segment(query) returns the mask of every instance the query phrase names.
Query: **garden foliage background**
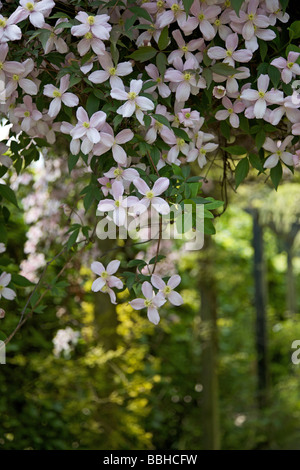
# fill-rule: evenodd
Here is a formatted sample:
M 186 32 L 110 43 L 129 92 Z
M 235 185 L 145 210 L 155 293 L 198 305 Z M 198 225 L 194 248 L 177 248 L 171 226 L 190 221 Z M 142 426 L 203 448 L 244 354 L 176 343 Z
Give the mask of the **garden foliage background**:
M 92 225 L 95 215 L 85 211 L 81 203 L 82 192 L 91 179 L 82 162 L 70 171 L 65 142 L 59 138 L 47 155 L 27 155 L 32 163 L 22 175 L 10 175 L 11 187 L 18 193 L 21 210 L 9 202 L 8 238 L 1 233 L 7 244 L 5 253 L 1 253 L 1 269 L 9 270 L 18 289 L 18 298 L 12 302 L 3 302 L 5 317 L 0 319 L 1 340 L 14 330 L 18 316 L 32 289 L 32 283 L 18 277 L 19 273 L 36 284 L 46 262 L 54 258 L 43 280 L 43 303 L 36 305 L 37 298 L 32 299 L 33 314 L 7 345 L 7 365 L 0 365 L 0 449 L 300 449 L 300 366 L 291 362 L 292 342 L 300 338 L 299 308 L 300 240 L 299 236 L 300 188 L 299 167 L 295 168 L 294 175 L 284 166 L 282 183 L 275 192 L 271 179 L 253 169 L 235 192 L 234 174 L 229 176 L 225 212 L 220 216 L 214 211 L 216 235 L 206 236 L 203 250 L 184 252 L 180 243 L 162 242 L 160 273 L 170 276 L 176 267 L 182 279 L 180 290 L 185 304 L 161 310 L 161 322 L 155 326 L 149 322 L 144 311 L 135 311 L 128 303 L 128 291 L 118 292 L 118 306 L 112 305 L 105 294 L 92 292 L 91 262 L 101 253 L 113 250 L 113 257 L 135 272 L 134 260 L 155 258 L 156 244 L 133 245 L 130 241 L 119 240 L 117 245 L 95 238 L 86 250 L 71 248 L 56 258 L 61 249 L 61 240 L 70 224 Z M 202 185 L 203 194 L 223 200 L 222 169 L 215 166 Z M 256 254 L 261 247 L 264 261 L 260 286 L 255 282 Z M 291 0 L 287 9 L 290 15 L 288 26 L 299 17 L 299 5 Z M 254 237 L 254 229 L 263 232 L 263 247 Z M 200 168 L 192 166 L 190 176 L 197 176 Z M 262 319 L 267 331 L 261 331 L 257 318 Z M 261 288 L 262 304 L 256 302 Z M 71 214 L 69 207 L 77 207 Z

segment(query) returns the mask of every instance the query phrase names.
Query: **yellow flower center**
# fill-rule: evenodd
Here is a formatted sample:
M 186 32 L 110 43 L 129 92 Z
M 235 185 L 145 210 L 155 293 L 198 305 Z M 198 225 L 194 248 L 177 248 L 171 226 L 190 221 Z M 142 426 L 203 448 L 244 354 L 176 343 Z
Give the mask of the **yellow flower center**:
M 118 207 L 120 207 L 120 201 L 118 200 L 115 201 L 115 206 Z
M 228 108 L 228 113 L 231 114 L 233 113 L 233 109 L 232 108 Z
M 232 51 L 231 50 L 227 50 L 226 52 L 226 56 L 231 57 L 232 55 Z
M 129 91 L 128 96 L 130 100 L 134 100 L 136 97 L 137 96 L 135 92 L 130 92 Z
M 258 91 L 260 92 L 258 93 L 260 98 L 263 98 L 265 95 L 266 94 L 262 91 Z
M 205 155 L 206 154 L 206 150 L 203 148 L 200 149 L 200 154 Z
M 13 78 L 14 81 L 18 81 L 19 79 L 19 75 L 15 74 L 14 74 L 12 78 Z
M 145 305 L 145 307 L 150 307 L 152 304 L 152 300 L 150 299 L 145 299 L 144 303 Z
M 100 277 L 104 279 L 107 279 L 109 275 L 106 271 L 104 271 L 102 272 Z
M 159 76 L 156 80 L 157 83 L 161 83 L 161 81 L 162 81 L 160 77 Z
M 3 27 L 3 29 L 6 25 L 6 21 L 4 19 L 0 19 L 0 27 Z
M 88 128 L 90 127 L 90 124 L 87 122 L 83 122 L 83 127 Z
M 187 112 L 185 115 L 186 118 L 190 118 L 191 114 L 192 113 Z
M 163 8 L 164 4 L 165 3 L 161 0 L 158 0 L 156 4 L 158 9 Z
M 109 188 L 113 187 L 112 186 L 112 185 L 109 181 L 107 184 L 106 182 L 106 187 Z
M 282 155 L 282 151 L 279 150 L 275 153 L 280 157 Z
M 57 98 L 55 97 L 61 97 L 61 92 L 58 91 L 60 90 L 54 90 L 53 93 L 53 97 Z
M 30 112 L 29 111 L 25 111 L 24 114 L 25 117 L 29 117 L 30 116 Z
M 101 291 L 104 293 L 106 293 L 108 291 L 108 287 L 106 284 L 102 287 Z
M 293 62 L 289 62 L 287 65 L 287 66 L 290 70 L 293 66 L 295 64 Z
M 146 198 L 151 199 L 154 197 L 154 193 L 152 191 L 148 191 L 146 194 Z
M 116 74 L 116 68 L 112 67 L 109 69 L 109 74 L 113 76 Z
M 87 20 L 90 25 L 94 25 L 95 21 L 95 17 L 93 16 L 88 16 Z
M 173 289 L 169 286 L 166 286 L 163 290 L 164 293 L 168 295 L 172 290 Z
M 87 39 L 92 39 L 93 36 L 91 32 L 87 32 L 84 37 Z
M 1 62 L 0 62 L 0 69 L 1 71 L 3 67 L 3 63 Z
M 226 0 L 225 3 L 225 5 L 228 9 L 231 5 L 231 1 L 230 0 Z
M 221 24 L 220 20 L 218 19 L 215 20 L 215 25 L 218 26 L 222 25 Z
M 191 79 L 191 74 L 187 72 L 184 74 L 184 78 L 187 82 L 188 81 Z
M 177 145 L 180 147 L 184 145 L 185 144 L 185 140 L 181 138 L 178 138 L 177 141 Z
M 118 168 L 117 167 L 114 171 L 114 176 L 117 177 L 122 175 L 123 171 L 122 169 Z
M 205 15 L 202 13 L 198 15 L 198 19 L 201 21 L 203 21 L 205 19 Z
M 248 19 L 251 21 L 253 21 L 255 17 L 256 16 L 252 13 L 251 13 L 248 15 Z
M 178 4 L 173 4 L 171 8 L 171 10 L 175 13 L 179 11 L 179 9 L 180 9 Z
M 188 47 L 187 46 L 184 46 L 180 49 L 182 49 L 182 51 L 186 53 L 187 51 L 188 53 Z
M 30 11 L 32 11 L 34 8 L 34 4 L 30 2 L 29 1 L 26 5 L 26 8 Z

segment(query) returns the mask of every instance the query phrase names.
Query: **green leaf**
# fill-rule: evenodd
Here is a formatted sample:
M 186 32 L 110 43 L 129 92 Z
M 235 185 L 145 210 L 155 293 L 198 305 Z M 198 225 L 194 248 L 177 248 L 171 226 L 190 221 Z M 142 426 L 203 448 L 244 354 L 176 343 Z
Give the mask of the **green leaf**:
M 239 162 L 235 170 L 235 177 L 236 189 L 237 189 L 241 182 L 245 179 L 248 174 L 249 170 L 249 162 L 247 157 L 246 157 L 239 161 Z
M 158 42 L 158 46 L 160 51 L 165 50 L 168 45 L 170 41 L 168 33 L 169 28 L 167 27 L 169 26 L 165 26 L 162 31 L 159 38 Z
M 211 219 L 205 218 L 204 221 L 204 233 L 207 235 L 214 235 L 216 232 L 215 228 Z
M 171 129 L 170 123 L 169 123 L 168 119 L 164 116 L 157 114 L 152 114 L 152 116 L 155 120 Z
M 205 78 L 207 87 L 208 89 L 209 87 L 212 82 L 212 80 L 213 78 L 211 69 L 207 68 L 205 68 L 204 70 L 203 68 L 202 76 Z
M 194 0 L 183 0 L 183 3 L 184 9 L 186 13 L 186 15 L 188 15 L 191 7 L 193 3 Z
M 70 154 L 68 158 L 68 166 L 69 172 L 70 174 L 72 170 L 73 170 L 77 163 L 79 158 L 79 153 L 78 155 L 74 155 Z
M 179 128 L 176 128 L 172 127 L 172 129 L 175 135 L 180 138 L 184 139 L 185 141 L 189 141 L 191 140 L 188 135 L 185 131 Z
M 13 204 L 18 208 L 19 208 L 18 204 L 14 191 L 8 186 L 4 184 L 0 184 L 0 194 L 3 198 L 7 200 Z
M 245 147 L 239 146 L 231 146 L 227 147 L 222 147 L 222 149 L 229 153 L 233 155 L 243 155 L 247 154 L 247 149 Z
M 220 122 L 220 129 L 223 136 L 228 140 L 230 139 L 231 133 L 231 129 L 228 123 L 224 120 Z
M 267 42 L 260 39 L 258 41 L 259 45 L 259 49 L 262 62 L 264 62 L 265 59 L 268 51 L 268 47 Z
M 22 287 L 29 287 L 35 285 L 25 277 L 17 274 L 12 274 L 12 282 L 16 285 Z
M 151 59 L 156 55 L 157 51 L 156 49 L 150 46 L 143 46 L 145 47 L 141 47 L 132 53 L 129 57 L 140 62 L 143 62 Z
M 264 171 L 262 163 L 258 155 L 253 153 L 252 152 L 249 156 L 249 159 L 252 166 L 254 168 L 261 172 L 263 172 Z
M 288 27 L 290 39 L 296 39 L 300 37 L 300 21 L 296 21 L 294 22 L 293 22 L 289 28 Z
M 159 71 L 162 76 L 165 74 L 167 62 L 167 58 L 165 54 L 163 52 L 159 52 L 156 58 L 156 65 Z
M 164 255 L 159 255 L 157 256 L 153 256 L 155 257 L 151 258 L 148 264 L 150 265 L 155 263 L 156 262 L 162 261 L 161 260 L 166 258 L 166 256 Z
M 217 63 L 210 67 L 212 72 L 222 76 L 230 76 L 234 75 L 237 71 L 232 67 L 226 64 L 222 63 Z
M 269 65 L 268 70 L 268 74 L 271 80 L 271 81 L 275 88 L 277 88 L 280 81 L 281 77 L 280 71 L 274 66 L 273 65 Z
M 79 232 L 80 229 L 78 228 L 74 230 L 70 236 L 67 243 L 67 248 L 70 249 L 74 244 L 75 243 L 78 236 Z
M 95 112 L 99 111 L 100 99 L 96 97 L 92 92 L 88 97 L 86 105 L 86 109 L 90 118 Z
M 270 174 L 272 182 L 276 190 L 278 190 L 277 189 L 282 177 L 282 166 L 280 160 L 275 167 L 270 169 Z
M 231 6 L 234 10 L 239 17 L 239 12 L 243 3 L 244 3 L 244 0 L 231 0 Z
M 129 8 L 129 10 L 139 17 L 143 18 L 148 21 L 152 23 L 153 20 L 147 11 L 143 8 L 136 6 Z
M 255 138 L 255 141 L 257 149 L 260 150 L 262 147 L 265 141 L 266 137 L 265 131 L 262 128 L 257 134 Z

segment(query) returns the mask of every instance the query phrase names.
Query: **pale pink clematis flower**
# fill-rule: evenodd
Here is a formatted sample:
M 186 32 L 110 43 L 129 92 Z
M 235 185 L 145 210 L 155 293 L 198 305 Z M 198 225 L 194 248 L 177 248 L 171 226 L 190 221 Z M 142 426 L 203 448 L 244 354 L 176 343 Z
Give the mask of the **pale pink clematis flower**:
M 267 108 L 267 104 L 281 104 L 283 101 L 283 92 L 276 90 L 267 91 L 269 85 L 270 79 L 268 75 L 261 74 L 258 79 L 258 91 L 251 89 L 247 89 L 242 92 L 241 97 L 242 101 L 244 98 L 246 101 L 255 102 L 253 112 L 255 117 L 259 119 L 264 117 Z
M 66 92 L 69 87 L 70 83 L 70 75 L 64 75 L 61 79 L 59 88 L 55 87 L 54 85 L 50 84 L 45 85 L 43 94 L 53 99 L 50 104 L 48 115 L 53 118 L 57 116 L 61 108 L 62 103 L 69 107 L 76 107 L 79 103 L 79 98 L 75 94 Z
M 76 113 L 76 115 L 78 122 L 76 126 L 70 131 L 70 135 L 75 139 L 80 139 L 84 138 L 81 147 L 82 152 L 87 155 L 92 149 L 94 145 L 100 142 L 100 134 L 99 130 L 104 123 L 106 119 L 106 115 L 103 111 L 99 111 L 95 113 L 89 118 L 87 113 L 83 107 L 79 107 Z
M 17 26 L 12 18 L 7 18 L 2 15 L 0 15 L 0 43 L 8 43 L 6 42 L 11 41 L 19 40 L 21 39 L 22 35 L 21 29 Z
M 233 33 L 228 35 L 225 42 L 226 46 L 226 49 L 218 46 L 212 47 L 208 49 L 207 53 L 209 58 L 219 60 L 224 58 L 223 62 L 233 67 L 235 66 L 235 61 L 244 63 L 250 61 L 253 55 L 251 51 L 244 49 L 236 50 L 238 46 L 238 37 L 237 33 Z
M 224 86 L 218 85 L 213 88 L 213 96 L 218 99 L 222 99 L 226 94 L 226 90 Z
M 23 104 L 22 104 L 15 109 L 14 112 L 17 117 L 22 118 L 21 129 L 26 132 L 27 132 L 31 129 L 30 128 L 34 126 L 36 121 L 42 119 L 42 112 L 38 111 L 35 105 L 33 105 L 31 96 L 26 95 L 23 99 Z
M 221 12 L 221 7 L 216 5 L 208 6 L 202 6 L 201 2 L 195 1 L 194 2 L 190 10 L 194 16 L 193 20 L 195 24 L 195 28 L 199 23 L 199 27 L 204 39 L 210 42 L 214 38 L 217 32 L 212 25 L 215 21 L 217 17 Z
M 150 144 L 156 141 L 157 137 L 157 134 L 159 134 L 163 140 L 167 143 L 168 143 L 168 137 L 170 133 L 174 134 L 173 133 L 168 127 L 163 124 L 152 117 L 151 118 L 151 123 L 145 137 L 146 142 Z M 165 117 L 166 119 L 170 120 L 172 115 L 168 112 L 166 107 L 162 105 L 157 105 L 155 112 L 155 114 L 161 115 Z
M 225 41 L 228 35 L 232 33 L 232 32 L 231 28 L 226 24 L 229 24 L 231 20 L 230 19 L 230 14 L 231 10 L 227 7 L 218 18 L 214 21 L 213 26 L 214 29 L 217 34 L 217 31 L 219 35 L 222 40 Z
M 135 179 L 139 177 L 139 175 L 138 171 L 133 168 L 125 168 L 125 169 L 119 166 L 117 167 L 112 167 L 109 171 L 104 173 L 105 178 L 110 178 L 110 180 L 114 180 L 121 181 L 124 186 L 125 187 L 131 183 Z
M 0 276 L 0 299 L 2 297 L 8 300 L 12 300 L 16 297 L 16 293 L 11 289 L 7 287 L 11 281 L 11 274 L 9 274 L 5 272 L 3 272 Z
M 105 14 L 101 15 L 93 16 L 81 11 L 75 18 L 83 24 L 73 26 L 71 29 L 71 34 L 77 37 L 85 36 L 79 43 L 78 48 L 79 54 L 82 56 L 86 54 L 91 47 L 96 54 L 101 55 L 105 52 L 105 46 L 102 40 L 108 40 L 112 26 L 108 22 L 109 16 Z
M 114 223 L 118 226 L 122 226 L 126 225 L 127 219 L 127 214 L 126 209 L 140 203 L 137 197 L 131 196 L 123 199 L 124 187 L 121 181 L 115 181 L 112 185 L 111 195 L 113 196 L 114 200 L 110 199 L 106 199 L 99 202 L 98 206 L 98 210 L 102 212 L 112 212 L 113 219 Z
M 267 16 L 257 14 L 257 9 L 259 5 L 259 0 L 250 0 L 247 7 L 247 13 L 241 9 L 238 16 L 235 12 L 232 12 L 230 16 L 233 23 L 237 23 L 242 25 L 242 29 L 241 33 L 244 39 L 248 41 L 255 35 L 255 29 L 260 28 L 266 28 L 271 24 Z
M 276 23 L 277 19 L 283 23 L 287 23 L 289 19 L 289 17 L 288 13 L 283 13 L 280 6 L 279 1 L 280 0 L 265 0 L 266 7 L 270 23 L 273 27 Z
M 62 54 L 66 54 L 68 51 L 68 46 L 62 37 L 58 36 L 63 32 L 63 28 L 59 28 L 57 27 L 60 23 L 64 22 L 68 22 L 68 18 L 59 18 L 56 22 L 55 26 L 51 26 L 45 23 L 43 27 L 43 29 L 47 29 L 47 30 L 51 31 L 51 33 L 45 45 L 43 46 L 45 54 L 49 53 L 53 50 L 57 50 L 58 52 Z
M 217 112 L 215 116 L 217 120 L 224 120 L 228 118 L 229 116 L 229 121 L 232 127 L 234 128 L 238 128 L 239 126 L 239 120 L 238 113 L 239 113 L 243 112 L 245 108 L 245 104 L 241 101 L 237 100 L 234 104 L 229 99 L 228 97 L 224 97 L 222 100 L 223 105 L 226 109 L 218 111 Z
M 234 94 L 238 92 L 239 90 L 238 80 L 241 80 L 249 77 L 250 76 L 250 72 L 248 68 L 246 67 L 238 67 L 234 73 L 230 76 L 223 76 L 213 73 L 213 80 L 218 83 L 222 83 L 222 82 L 226 81 L 226 92 L 229 94 Z
M 192 162 L 196 160 L 198 157 L 198 163 L 201 169 L 207 163 L 206 154 L 214 151 L 218 148 L 218 144 L 210 142 L 206 140 L 213 136 L 209 134 L 204 134 L 201 130 L 198 134 L 196 142 L 196 148 L 192 149 L 189 153 L 187 157 L 187 162 Z
M 80 11 L 75 18 L 77 20 L 82 24 L 76 25 L 71 28 L 71 34 L 77 37 L 85 36 L 87 33 L 91 32 L 92 36 L 102 40 L 108 40 L 112 26 L 108 22 L 110 18 L 109 16 L 105 14 L 93 16 L 94 15 L 88 15 L 86 12 Z
M 38 91 L 38 87 L 34 81 L 27 78 L 26 77 L 33 71 L 34 67 L 34 63 L 32 59 L 27 59 L 21 64 L 16 62 L 12 62 L 10 66 L 9 75 L 10 75 L 9 80 L 6 86 L 6 96 L 10 97 L 15 90 L 17 90 L 18 84 L 22 88 L 24 92 L 30 95 L 36 95 Z
M 131 80 L 130 85 L 130 91 L 126 93 L 124 85 L 117 88 L 113 88 L 110 93 L 112 98 L 123 101 L 127 101 L 117 109 L 117 113 L 122 115 L 124 117 L 131 117 L 135 113 L 137 118 L 142 125 L 144 124 L 144 116 L 143 111 L 153 110 L 154 106 L 153 102 L 149 99 L 145 97 L 139 96 L 139 94 L 142 88 L 143 82 L 142 80 Z
M 121 165 L 126 165 L 127 161 L 127 155 L 125 151 L 121 146 L 121 145 L 126 143 L 130 141 L 134 136 L 133 132 L 129 129 L 124 129 L 115 136 L 112 134 L 104 132 L 101 132 L 101 139 L 100 143 L 95 146 L 94 153 L 95 155 L 99 156 L 111 149 L 114 160 Z
M 200 117 L 200 113 L 197 111 L 191 111 L 191 108 L 183 108 L 178 114 L 178 119 L 180 123 L 184 125 L 184 127 L 189 127 L 193 128 L 197 122 L 199 122 Z
M 93 272 L 99 276 L 92 284 L 92 292 L 98 292 L 109 293 L 112 304 L 116 304 L 116 296 L 112 288 L 123 289 L 123 282 L 117 277 L 112 274 L 116 273 L 120 265 L 120 261 L 114 260 L 108 264 L 106 270 L 102 263 L 96 261 L 91 264 L 91 268 Z
M 176 21 L 178 25 L 185 34 L 190 34 L 197 25 L 191 24 L 191 18 L 186 16 L 183 5 L 182 1 L 174 0 L 166 0 L 164 5 L 170 9 L 160 12 L 158 11 L 156 18 L 156 22 L 157 26 L 161 29 L 170 24 Z
M 119 78 L 127 75 L 131 73 L 133 69 L 132 68 L 131 62 L 124 62 L 119 64 L 115 67 L 112 60 L 111 56 L 108 52 L 104 52 L 103 54 L 99 56 L 99 60 L 101 67 L 102 65 L 103 70 L 98 70 L 91 73 L 88 78 L 91 82 L 96 84 L 106 82 L 109 78 L 110 84 L 112 88 L 117 88 L 120 84 L 121 79 Z
M 170 208 L 167 202 L 159 196 L 166 191 L 170 183 L 169 179 L 165 177 L 161 177 L 156 180 L 154 184 L 152 189 L 140 178 L 134 179 L 133 183 L 137 189 L 144 197 L 139 201 L 136 213 L 137 212 L 141 214 L 151 205 L 158 213 L 163 214 L 167 214 L 170 212 Z
M 185 41 L 180 30 L 174 30 L 172 34 L 179 48 L 179 49 L 172 51 L 168 57 L 168 63 L 172 64 L 177 56 L 181 58 L 184 56 L 185 60 L 192 59 L 195 61 L 196 66 L 198 66 L 198 62 L 196 58 L 192 52 L 197 51 L 201 51 L 205 49 L 205 44 L 203 38 L 195 39 L 187 43 Z
M 34 0 L 29 1 L 27 0 L 20 0 L 20 5 L 11 16 L 10 19 L 12 21 L 16 24 L 28 18 L 32 25 L 38 28 L 42 28 L 44 24 L 45 20 L 45 16 L 48 16 L 52 9 L 55 5 L 54 1 L 50 0 L 40 0 L 42 1 Z
M 112 187 L 112 183 L 110 179 L 108 177 L 104 176 L 105 177 L 98 178 L 98 180 L 97 180 L 101 186 L 101 190 L 103 194 L 105 197 L 109 195 L 107 194 L 111 194 Z
M 176 101 L 183 102 L 187 101 L 191 93 L 193 94 L 197 94 L 200 88 L 206 88 L 206 80 L 202 77 L 196 77 L 196 75 L 193 71 L 195 67 L 194 59 L 188 59 L 183 66 L 182 58 L 176 58 L 173 63 L 176 69 L 168 69 L 165 74 L 165 80 L 169 81 L 175 84 L 176 90 Z
M 157 83 L 157 85 L 147 89 L 147 93 L 152 93 L 157 87 L 159 95 L 163 97 L 163 98 L 167 98 L 171 93 L 171 91 L 168 86 L 164 83 L 163 82 L 163 78 L 161 77 L 157 68 L 154 64 L 150 64 L 145 67 L 145 69 L 147 73 L 150 78 Z
M 181 295 L 173 290 L 181 283 L 181 277 L 178 275 L 173 275 L 166 284 L 159 275 L 153 274 L 151 277 L 151 282 L 154 287 L 159 289 L 159 293 L 162 293 L 165 298 L 172 304 L 176 306 L 179 306 L 183 304 L 183 300 Z
M 158 310 L 166 301 L 162 293 L 155 295 L 154 291 L 151 285 L 147 280 L 142 285 L 142 292 L 145 298 L 138 298 L 133 300 L 129 303 L 133 309 L 138 310 L 145 308 L 147 308 L 147 314 L 149 321 L 156 325 L 160 322 L 160 318 Z
M 285 150 L 287 146 L 292 142 L 293 136 L 287 136 L 283 142 L 279 141 L 275 142 L 271 138 L 267 137 L 264 144 L 263 143 L 263 148 L 272 153 L 267 159 L 264 164 L 264 168 L 271 168 L 275 167 L 280 159 L 288 166 L 293 166 L 294 162 L 293 158 L 293 154 Z
M 287 60 L 282 57 L 277 58 L 272 61 L 271 64 L 280 70 L 281 70 L 281 77 L 284 83 L 288 84 L 296 75 L 300 75 L 300 65 L 296 63 L 297 60 L 300 54 L 300 53 L 292 51 L 290 51 L 288 55 Z

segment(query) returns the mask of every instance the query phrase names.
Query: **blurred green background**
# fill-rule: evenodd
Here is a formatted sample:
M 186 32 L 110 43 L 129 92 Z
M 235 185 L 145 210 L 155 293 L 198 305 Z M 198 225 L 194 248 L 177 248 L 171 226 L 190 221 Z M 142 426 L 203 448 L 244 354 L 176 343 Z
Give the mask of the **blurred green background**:
M 136 312 L 128 305 L 126 291 L 118 295 L 120 303 L 115 309 L 104 294 L 91 292 L 92 278 L 88 259 L 75 257 L 58 283 L 52 281 L 65 261 L 59 259 L 50 268 L 46 282 L 54 282 L 51 293 L 45 295 L 46 309 L 33 315 L 7 346 L 7 365 L 0 365 L 0 449 L 177 449 L 300 449 L 300 366 L 292 363 L 292 341 L 300 339 L 299 296 L 300 250 L 298 220 L 300 209 L 300 185 L 286 180 L 276 193 L 269 185 L 249 184 L 240 187 L 237 195 L 233 193 L 226 212 L 215 220 L 217 234 L 205 241 L 204 249 L 196 252 L 173 251 L 166 242 L 164 249 L 167 257 L 162 263 L 162 270 L 169 274 L 169 261 L 175 262 L 182 278 L 180 290 L 185 302 L 183 306 L 162 309 L 162 322 L 156 327 L 148 322 L 145 311 Z M 22 214 L 15 212 L 11 219 L 11 236 L 5 255 L 22 261 L 27 229 Z M 3 334 L 8 335 L 18 323 L 20 309 L 28 296 L 29 288 L 18 289 L 18 303 L 2 303 L 7 313 L 0 325 Z M 147 248 L 127 247 L 126 243 L 113 256 L 125 263 L 128 255 L 147 256 Z M 55 253 L 55 244 L 48 247 L 46 237 L 39 248 L 48 258 Z M 73 344 L 62 341 L 70 331 L 80 335 Z

